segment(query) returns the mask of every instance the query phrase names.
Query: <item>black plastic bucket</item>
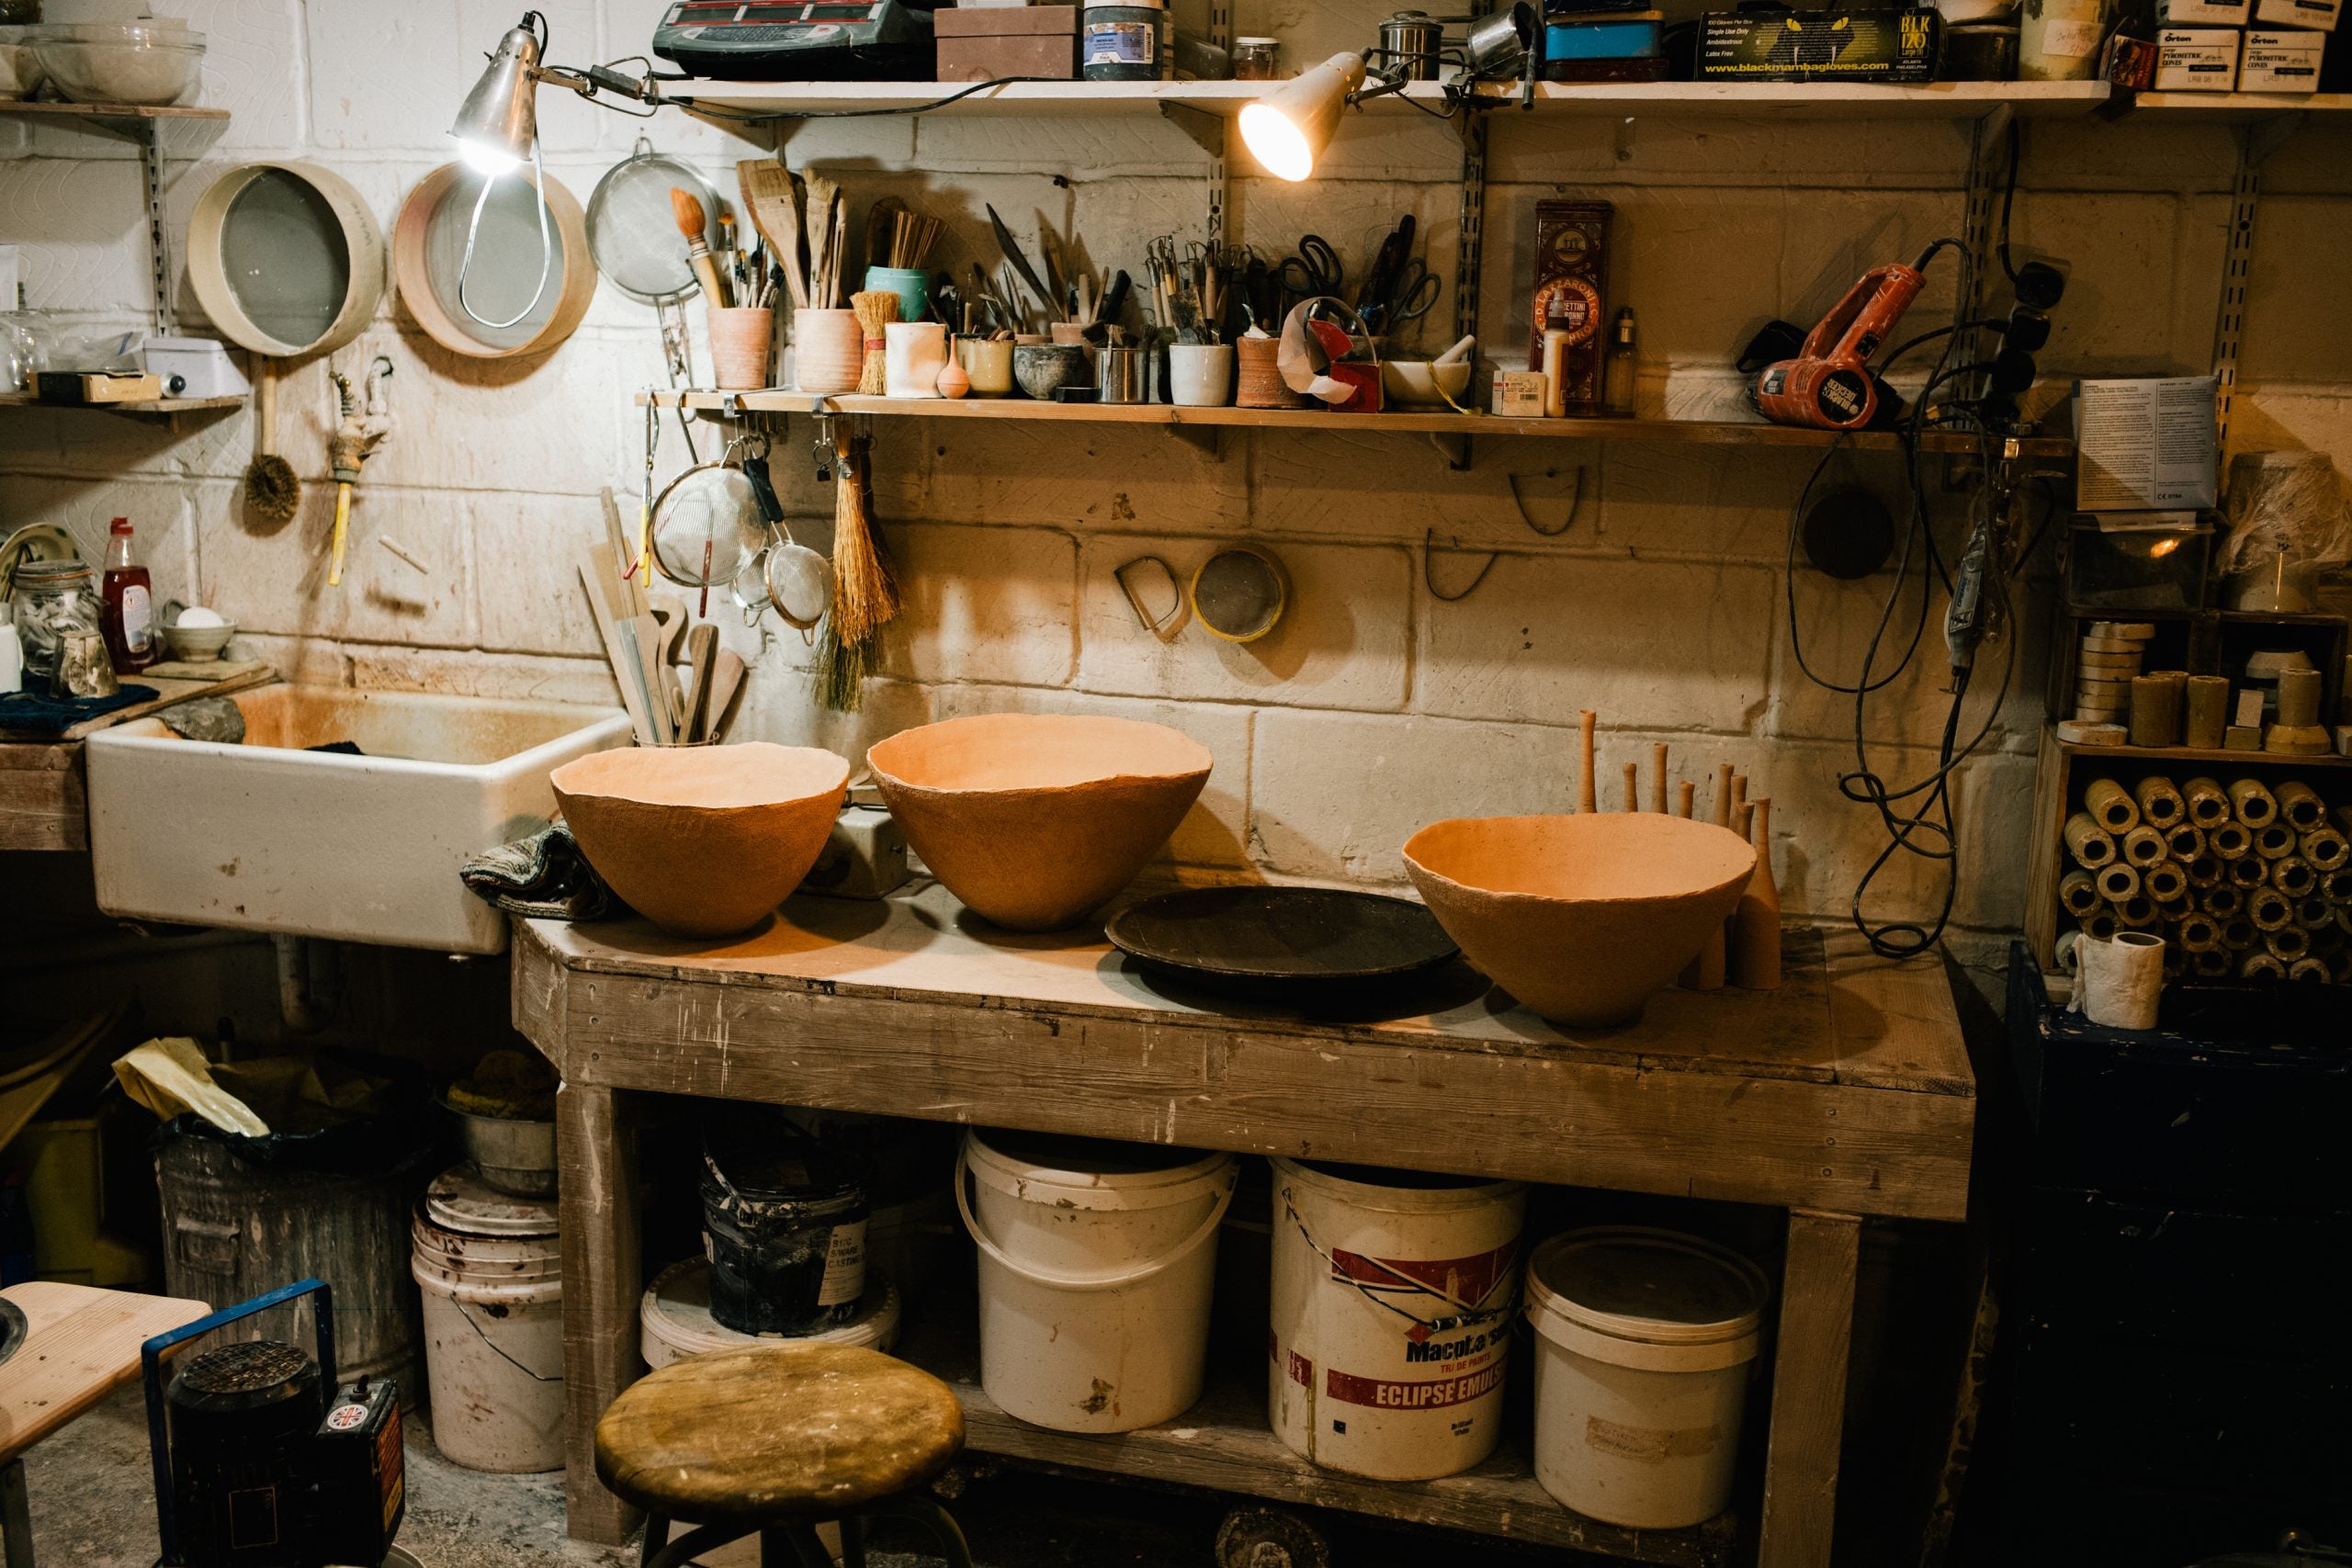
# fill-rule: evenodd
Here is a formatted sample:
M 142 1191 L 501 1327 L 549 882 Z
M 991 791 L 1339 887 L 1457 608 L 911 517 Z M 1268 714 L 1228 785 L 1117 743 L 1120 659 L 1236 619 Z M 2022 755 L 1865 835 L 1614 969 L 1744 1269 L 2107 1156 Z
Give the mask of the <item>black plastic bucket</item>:
M 817 1333 L 854 1318 L 865 1282 L 865 1235 L 871 1209 L 864 1185 L 813 1176 L 806 1161 L 791 1157 L 747 1162 L 730 1156 L 729 1171 L 707 1150 L 701 1188 L 712 1315 L 721 1325 L 738 1332 L 791 1337 Z

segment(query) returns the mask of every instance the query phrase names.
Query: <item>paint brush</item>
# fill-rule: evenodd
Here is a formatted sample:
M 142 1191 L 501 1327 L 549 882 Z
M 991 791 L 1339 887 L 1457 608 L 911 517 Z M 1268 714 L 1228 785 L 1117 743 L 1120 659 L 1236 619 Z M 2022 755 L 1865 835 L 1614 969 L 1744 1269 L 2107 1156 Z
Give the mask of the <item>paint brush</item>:
M 707 213 L 702 202 L 689 191 L 673 186 L 670 192 L 673 216 L 678 230 L 687 242 L 690 262 L 707 305 L 714 308 L 727 309 L 729 302 L 719 269 L 706 243 Z

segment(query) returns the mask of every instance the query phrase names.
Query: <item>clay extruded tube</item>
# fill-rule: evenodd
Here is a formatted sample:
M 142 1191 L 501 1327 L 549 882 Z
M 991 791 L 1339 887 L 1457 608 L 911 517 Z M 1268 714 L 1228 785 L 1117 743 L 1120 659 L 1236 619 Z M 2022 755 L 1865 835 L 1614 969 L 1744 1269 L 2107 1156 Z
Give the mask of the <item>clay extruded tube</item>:
M 2249 854 L 2225 863 L 2227 876 L 2232 885 L 2248 890 L 2267 884 L 2268 863 L 2258 856 Z
M 2062 878 L 2059 889 L 2061 904 L 2070 915 L 2079 918 L 2090 914 L 2100 906 L 2101 897 L 2090 873 L 2076 869 L 2068 873 Z
M 2146 868 L 2142 874 L 2143 890 L 2160 905 L 2172 904 L 2185 897 L 2188 890 L 2188 883 L 2182 868 L 2176 863 L 2165 861 Z
M 2173 857 L 2185 863 L 2192 862 L 2206 853 L 2205 835 L 2199 829 L 2182 821 L 2165 831 L 2165 840 L 2167 851 Z
M 2330 873 L 2324 880 L 2323 890 L 2330 901 L 2352 908 L 2352 868 Z
M 2226 785 L 2233 814 L 2237 820 L 2250 829 L 2259 828 L 2272 821 L 2278 813 L 2278 799 L 2259 781 L 2252 778 L 2239 778 Z
M 2132 866 L 2115 862 L 2101 868 L 2095 874 L 2096 884 L 2102 897 L 2111 902 L 2117 903 L 2138 895 L 2142 889 L 2140 873 Z
M 2233 952 L 2244 952 L 2256 945 L 2259 940 L 2259 934 L 2248 920 L 2242 917 L 2224 919 L 2222 925 L 2223 947 Z
M 2188 807 L 2189 820 L 2199 829 L 2209 830 L 2231 818 L 2230 798 L 2219 782 L 2205 775 L 2188 779 L 2181 787 Z
M 2128 863 L 2143 869 L 2164 860 L 2167 853 L 2164 839 L 2155 829 L 2143 824 L 2132 828 L 2122 835 L 2120 843 L 2121 857 Z
M 2153 775 L 2143 779 L 2133 787 L 2132 794 L 2142 818 L 2146 824 L 2161 831 L 2168 829 L 2182 819 L 2186 811 L 2185 802 L 2178 789 L 2169 779 Z
M 2141 929 L 2154 925 L 2158 919 L 2158 911 L 2154 902 L 2143 896 L 2135 896 L 2114 904 L 2112 909 L 2119 922 L 2126 928 Z
M 2352 841 L 2332 828 L 2323 827 L 2303 835 L 2298 841 L 2301 856 L 2323 874 L 2339 871 L 2352 859 Z
M 1737 829 L 1739 824 L 1738 814 L 1742 806 L 1748 801 L 1748 776 L 1744 773 L 1735 773 L 1732 780 L 1730 799 L 1731 803 L 1732 820 L 1727 824 Z
M 2252 854 L 2252 835 L 2245 826 L 2233 820 L 2226 820 L 2206 830 L 2209 852 L 2224 861 L 2234 861 Z
M 2076 863 L 2087 869 L 2095 870 L 2113 861 L 2116 855 L 2116 841 L 2086 813 L 2077 812 L 2068 818 L 2061 829 L 2063 840 Z
M 1732 790 L 1735 773 L 1733 763 L 1718 764 L 1716 787 L 1712 803 L 1712 819 L 1714 825 L 1727 829 L 1731 826 Z
M 1595 763 L 1595 732 L 1597 715 L 1595 710 L 1580 711 L 1579 721 L 1582 769 L 1579 789 L 1579 811 L 1589 814 L 1598 810 Z
M 1751 840 L 1753 830 L 1754 803 L 1741 799 L 1736 804 L 1732 829 L 1745 840 Z
M 2218 950 L 2222 943 L 2220 926 L 2211 917 L 2200 914 L 2191 914 L 2179 922 L 2177 938 L 2180 946 L 2190 953 L 2199 953 Z
M 2258 931 L 2270 931 L 2284 928 L 2292 922 L 2294 915 L 2292 903 L 2278 890 L 2266 885 L 2249 891 L 2245 909 L 2246 918 Z
M 2279 672 L 2278 686 L 2277 720 L 2279 726 L 2291 729 L 2310 728 L 2318 726 L 2322 694 L 2322 675 L 2317 670 L 2288 670 Z
M 1695 802 L 1695 784 L 1692 781 L 1685 780 L 1679 783 L 1678 788 L 1678 816 L 1688 820 L 1693 817 Z
M 2112 779 L 2099 778 L 2092 781 L 2085 787 L 2084 807 L 2103 829 L 2111 834 L 2120 835 L 2139 825 L 2141 819 L 2139 807 L 2129 792 Z
M 2299 834 L 2310 833 L 2321 828 L 2325 822 L 2327 813 L 2324 803 L 2309 784 L 2301 780 L 2288 780 L 2278 785 L 2274 793 L 2279 813 L 2290 826 Z
M 2230 954 L 2225 951 L 2218 949 L 2191 954 L 2191 970 L 2201 978 L 2214 979 L 2226 978 L 2233 974 L 2233 962 Z
M 2332 977 L 2325 963 L 2317 957 L 2306 956 L 2290 965 L 2285 978 L 2291 982 L 2309 982 L 2324 983 Z
M 2184 744 L 2196 749 L 2219 750 L 2222 746 L 2228 717 L 2229 681 L 2224 677 L 2213 675 L 2191 675 L 2186 682 L 2185 696 Z
M 2082 928 L 2086 935 L 2091 938 L 2103 940 L 2111 938 L 2120 927 L 2112 911 L 2103 908 L 2083 919 Z
M 2318 879 L 2316 873 L 2308 862 L 2298 856 L 2290 855 L 2270 863 L 2269 876 L 2271 885 L 2290 898 L 2299 899 L 2307 897 L 2316 890 Z
M 2177 746 L 2181 740 L 2183 696 L 2186 681 L 2185 671 L 2158 671 L 2133 677 L 2131 687 L 2129 737 L 2133 747 L 2156 748 Z
M 2244 894 L 2236 888 L 2226 886 L 2218 886 L 2201 890 L 2198 897 L 2199 907 L 2218 919 L 2228 920 L 2243 914 Z
M 1777 989 L 1781 981 L 1781 912 L 1779 895 L 1770 867 L 1770 798 L 1760 797 L 1751 803 L 1758 867 L 1734 912 L 1728 956 L 1730 983 L 1747 990 Z
M 2324 897 L 2312 896 L 2298 901 L 2296 911 L 2296 923 L 2307 931 L 2316 933 L 2334 931 L 2335 906 Z
M 1623 810 L 1630 814 L 1640 810 L 1638 775 L 1638 765 L 1631 761 L 1623 764 Z
M 2255 830 L 2253 839 L 2256 854 L 2264 860 L 2278 861 L 2292 855 L 2297 844 L 2296 835 L 2285 823 L 2274 821 Z
M 1651 784 L 1649 810 L 1663 815 L 1668 809 L 1668 746 L 1665 743 L 1656 743 L 1653 747 L 1653 776 Z
M 2222 886 L 2224 879 L 2223 863 L 2211 854 L 2202 854 L 2192 858 L 2185 863 L 2188 877 L 2192 886 L 2199 888 L 2213 888 Z
M 2284 979 L 2286 967 L 2275 957 L 2267 952 L 2255 952 L 2246 953 L 2239 967 L 2240 977 Z
M 2274 956 L 2285 961 L 2292 961 L 2309 953 L 2311 943 L 2310 933 L 2298 925 L 2290 924 L 2276 930 L 2266 931 L 2263 939 L 2266 949 Z

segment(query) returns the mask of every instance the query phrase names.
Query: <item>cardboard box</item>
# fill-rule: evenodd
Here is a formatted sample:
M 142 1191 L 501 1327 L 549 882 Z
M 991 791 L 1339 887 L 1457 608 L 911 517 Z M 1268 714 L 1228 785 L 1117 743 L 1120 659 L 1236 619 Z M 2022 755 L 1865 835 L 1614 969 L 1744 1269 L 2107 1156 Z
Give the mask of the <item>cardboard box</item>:
M 2165 28 L 2159 30 L 2157 64 L 2153 85 L 2157 92 L 2231 92 L 2236 87 L 2242 34 L 2234 28 Z
M 1697 51 L 1697 76 L 1703 80 L 1795 81 L 1838 80 L 1890 83 L 1924 83 L 1933 79 L 1939 51 L 1941 18 L 1934 9 L 1824 11 L 1709 13 L 1703 16 Z
M 2324 32 L 2334 30 L 2343 7 L 2343 0 L 2256 0 L 2254 19 L 2256 24 L 2307 28 Z
M 1516 371 L 1498 367 L 1494 374 L 1490 407 L 1494 414 L 1504 417 L 1540 418 L 1544 416 L 1548 381 L 1542 371 Z
M 2245 26 L 2252 18 L 2252 0 L 2160 0 L 2157 20 L 2165 27 L 2188 27 Z
M 2316 92 L 2328 34 L 2308 30 L 2252 28 L 2245 32 L 2238 85 L 2240 91 L 2287 94 Z
M 932 12 L 940 82 L 970 82 L 1018 76 L 1071 79 L 1078 77 L 1077 53 L 1078 7 L 1067 6 L 960 6 Z

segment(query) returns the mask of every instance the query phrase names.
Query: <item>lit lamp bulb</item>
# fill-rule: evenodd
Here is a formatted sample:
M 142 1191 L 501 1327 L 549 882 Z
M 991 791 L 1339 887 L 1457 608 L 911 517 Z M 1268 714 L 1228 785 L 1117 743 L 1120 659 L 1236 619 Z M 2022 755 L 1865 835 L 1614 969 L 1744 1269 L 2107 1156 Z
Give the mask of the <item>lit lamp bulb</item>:
M 1272 93 L 1241 109 L 1238 125 L 1246 146 L 1261 165 L 1277 177 L 1294 183 L 1308 179 L 1327 146 L 1350 98 L 1365 83 L 1368 70 L 1361 54 L 1343 51 L 1288 81 Z
M 450 131 L 467 165 L 491 179 L 514 171 L 531 155 L 536 141 L 535 95 L 542 54 L 541 39 L 530 28 L 537 14 L 527 12 L 523 24 L 504 33 L 490 63 L 464 102 Z

